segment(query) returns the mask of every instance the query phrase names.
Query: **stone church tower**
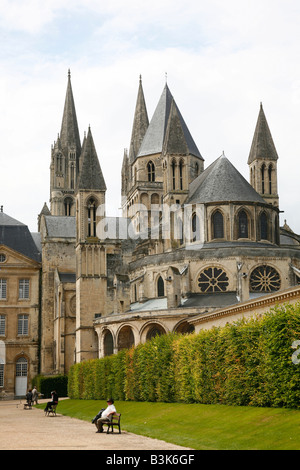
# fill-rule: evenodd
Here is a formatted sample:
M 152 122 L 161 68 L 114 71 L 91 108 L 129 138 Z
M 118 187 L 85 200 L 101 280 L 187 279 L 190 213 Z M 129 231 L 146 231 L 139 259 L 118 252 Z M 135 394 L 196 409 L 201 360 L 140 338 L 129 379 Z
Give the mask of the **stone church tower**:
M 107 288 L 106 277 L 106 246 L 97 236 L 97 225 L 105 215 L 105 199 L 106 187 L 99 162 L 90 127 L 84 142 L 81 157 L 81 165 L 76 196 L 76 317 L 76 361 L 79 362 L 97 357 L 98 346 L 97 337 L 93 325 L 95 314 L 99 314 L 99 309 L 102 308 L 101 315 L 106 314 L 106 292 Z
M 252 143 L 248 160 L 248 164 L 250 169 L 250 182 L 254 189 L 265 199 L 267 203 L 279 207 L 279 201 L 277 179 L 277 164 L 278 156 L 262 105 L 261 103 L 258 118 Z
M 52 148 L 51 156 L 50 177 L 50 196 L 51 214 L 56 216 L 67 215 L 65 216 L 75 215 L 75 192 L 79 170 L 79 163 L 81 151 L 81 146 L 78 126 L 74 101 L 71 83 L 70 70 L 68 76 L 68 82 L 60 134 L 57 139 Z

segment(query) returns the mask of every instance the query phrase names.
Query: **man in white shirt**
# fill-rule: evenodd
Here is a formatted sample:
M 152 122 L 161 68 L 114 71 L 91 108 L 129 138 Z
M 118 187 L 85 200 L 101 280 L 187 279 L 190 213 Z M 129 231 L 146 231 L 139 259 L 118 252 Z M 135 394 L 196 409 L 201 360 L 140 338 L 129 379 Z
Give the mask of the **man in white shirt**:
M 114 405 L 114 400 L 112 399 L 107 400 L 108 407 L 107 405 L 107 407 L 102 413 L 100 418 L 96 421 L 97 432 L 102 433 L 103 431 L 103 423 L 107 423 L 112 419 L 112 415 L 116 412 L 116 409 Z

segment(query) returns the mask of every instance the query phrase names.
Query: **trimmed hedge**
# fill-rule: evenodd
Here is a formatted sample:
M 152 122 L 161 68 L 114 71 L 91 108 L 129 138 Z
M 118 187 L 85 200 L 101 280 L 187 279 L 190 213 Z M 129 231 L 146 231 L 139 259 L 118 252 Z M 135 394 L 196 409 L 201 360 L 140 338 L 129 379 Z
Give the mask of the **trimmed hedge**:
M 32 385 L 35 385 L 38 391 L 45 396 L 42 398 L 51 398 L 51 392 L 55 389 L 59 397 L 68 397 L 68 376 L 64 375 L 50 376 L 48 377 L 46 376 L 39 375 L 33 378 Z
M 70 398 L 97 399 L 107 399 L 110 395 L 116 400 L 152 401 L 215 404 L 266 406 L 300 408 L 300 365 L 292 363 L 292 342 L 300 338 L 300 304 L 275 308 L 261 317 L 238 321 L 221 328 L 215 328 L 190 335 L 181 335 L 173 334 L 158 336 L 146 343 L 111 356 L 84 362 L 72 366 L 69 374 L 68 391 Z

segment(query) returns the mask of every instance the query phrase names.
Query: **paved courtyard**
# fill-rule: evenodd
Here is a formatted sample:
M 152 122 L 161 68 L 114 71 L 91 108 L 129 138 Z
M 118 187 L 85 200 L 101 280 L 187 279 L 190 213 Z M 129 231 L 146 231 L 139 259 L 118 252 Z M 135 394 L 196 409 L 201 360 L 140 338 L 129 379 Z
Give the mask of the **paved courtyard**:
M 0 401 L 0 450 L 112 450 L 174 450 L 187 449 L 178 446 L 154 439 L 136 435 L 122 430 L 121 434 L 115 431 L 114 434 L 96 433 L 95 425 L 91 423 L 77 419 L 64 416 L 57 413 L 56 417 L 51 416 L 47 417 L 42 410 L 34 408 L 30 410 L 24 410 L 23 403 L 16 401 Z

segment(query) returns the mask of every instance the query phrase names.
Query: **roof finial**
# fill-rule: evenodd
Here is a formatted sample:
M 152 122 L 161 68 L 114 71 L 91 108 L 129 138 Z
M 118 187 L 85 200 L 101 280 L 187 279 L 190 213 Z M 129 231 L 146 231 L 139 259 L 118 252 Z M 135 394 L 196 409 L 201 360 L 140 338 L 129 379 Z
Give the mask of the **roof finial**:
M 68 69 L 68 77 L 70 80 L 71 74 L 70 69 Z
M 142 80 L 142 75 L 140 73 L 139 77 L 139 81 L 141 84 Z
M 165 72 L 165 79 L 167 85 L 167 72 Z

